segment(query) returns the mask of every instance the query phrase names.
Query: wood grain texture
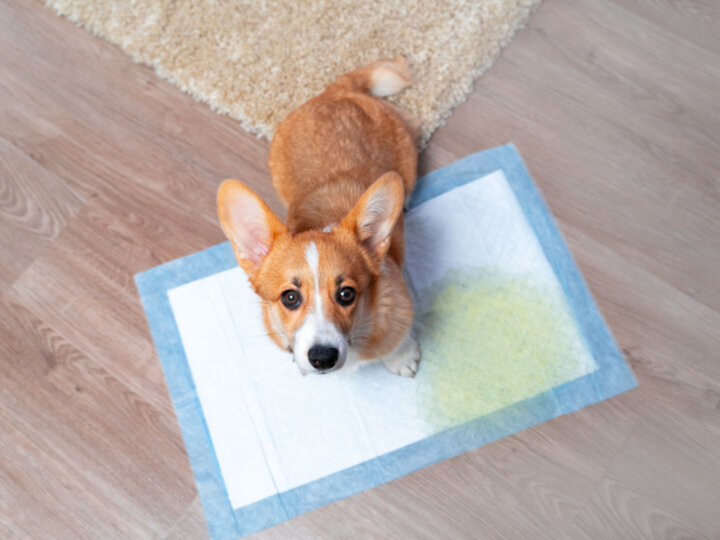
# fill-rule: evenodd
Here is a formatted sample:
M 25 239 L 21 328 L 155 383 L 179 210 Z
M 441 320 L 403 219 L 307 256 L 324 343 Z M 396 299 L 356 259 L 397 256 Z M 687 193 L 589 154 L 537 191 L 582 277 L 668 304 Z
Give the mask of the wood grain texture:
M 615 3 L 649 21 L 661 28 L 675 34 L 692 43 L 713 53 L 720 53 L 720 33 L 717 22 L 720 18 L 720 4 L 712 0 L 612 0 Z
M 37 164 L 30 158 L 3 139 L 0 143 L 0 251 L 4 254 L 0 259 L 0 291 L 9 286 L 36 257 L 57 238 L 62 230 L 83 205 L 83 200 L 59 179 Z
M 428 172 L 471 153 L 512 140 L 518 146 L 558 222 L 598 304 L 639 378 L 640 388 L 257 533 L 256 538 L 720 538 L 720 234 L 720 55 L 717 6 L 709 1 L 547 0 L 421 155 L 421 172 Z M 134 273 L 223 241 L 214 209 L 215 189 L 224 177 L 244 179 L 282 213 L 266 173 L 267 143 L 243 132 L 230 119 L 218 116 L 130 61 L 120 51 L 58 17 L 37 1 L 0 2 L 0 326 L 0 538 L 202 538 L 208 534 L 180 433 L 132 279 Z

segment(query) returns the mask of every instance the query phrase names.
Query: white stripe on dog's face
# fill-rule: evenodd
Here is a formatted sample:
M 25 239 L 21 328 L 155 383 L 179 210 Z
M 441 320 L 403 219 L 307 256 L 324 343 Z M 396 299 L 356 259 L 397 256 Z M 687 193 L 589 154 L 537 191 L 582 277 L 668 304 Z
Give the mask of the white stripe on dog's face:
M 305 258 L 313 276 L 314 288 L 310 305 L 307 306 L 306 319 L 295 334 L 295 345 L 294 350 L 295 360 L 303 373 L 318 371 L 310 362 L 308 354 L 312 347 L 330 347 L 338 350 L 337 362 L 333 369 L 338 369 L 343 365 L 347 351 L 347 344 L 346 340 L 333 321 L 327 318 L 323 309 L 323 298 L 327 296 L 327 291 L 321 290 L 321 280 L 319 260 L 319 253 L 315 242 L 310 242 L 305 252 Z
M 305 252 L 305 259 L 312 272 L 314 282 L 315 298 L 316 305 L 322 312 L 322 305 L 319 284 L 319 253 L 315 242 L 310 242 Z

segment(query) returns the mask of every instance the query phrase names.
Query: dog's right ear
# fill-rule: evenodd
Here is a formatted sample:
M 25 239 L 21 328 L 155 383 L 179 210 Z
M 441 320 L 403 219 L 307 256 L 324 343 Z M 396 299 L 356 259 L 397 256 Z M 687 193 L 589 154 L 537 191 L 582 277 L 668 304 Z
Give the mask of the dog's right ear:
M 226 180 L 219 187 L 217 199 L 219 220 L 226 235 L 231 242 L 238 262 L 245 272 L 251 277 L 256 273 L 265 257 L 269 252 L 274 239 L 279 235 L 287 231 L 285 225 L 280 221 L 259 196 L 241 182 L 236 180 Z

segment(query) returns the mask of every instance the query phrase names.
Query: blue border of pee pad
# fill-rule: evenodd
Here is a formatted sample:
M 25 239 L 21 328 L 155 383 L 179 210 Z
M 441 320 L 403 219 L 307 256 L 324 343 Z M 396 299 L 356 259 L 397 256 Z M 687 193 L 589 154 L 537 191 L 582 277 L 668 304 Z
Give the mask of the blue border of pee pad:
M 236 267 L 236 263 L 229 243 L 224 243 L 138 274 L 135 279 L 178 418 L 212 538 L 218 540 L 240 537 L 282 522 L 295 516 L 460 454 L 553 418 L 579 409 L 635 387 L 636 382 L 596 306 L 573 259 L 538 190 L 531 179 L 515 146 L 509 144 L 472 155 L 419 179 L 410 200 L 410 209 L 447 191 L 498 170 L 503 171 L 564 291 L 583 338 L 598 367 L 594 372 L 528 399 L 342 471 L 238 509 L 231 507 L 167 294 L 168 289 Z

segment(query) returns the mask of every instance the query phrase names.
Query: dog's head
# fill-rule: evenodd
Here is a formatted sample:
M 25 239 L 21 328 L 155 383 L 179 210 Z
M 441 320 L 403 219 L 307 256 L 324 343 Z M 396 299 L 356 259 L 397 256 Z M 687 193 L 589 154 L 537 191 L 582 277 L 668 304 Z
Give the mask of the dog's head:
M 387 173 L 370 186 L 348 214 L 338 223 L 321 231 L 306 231 L 293 235 L 259 197 L 241 182 L 229 179 L 221 185 L 218 194 L 219 217 L 223 229 L 231 242 L 237 259 L 262 301 L 265 326 L 270 337 L 281 347 L 291 352 L 302 372 L 325 372 L 340 368 L 345 364 L 349 345 L 356 334 L 367 334 L 369 330 L 363 327 L 374 302 L 367 293 L 371 282 L 380 274 L 391 240 L 391 235 L 402 210 L 404 187 L 397 173 Z

